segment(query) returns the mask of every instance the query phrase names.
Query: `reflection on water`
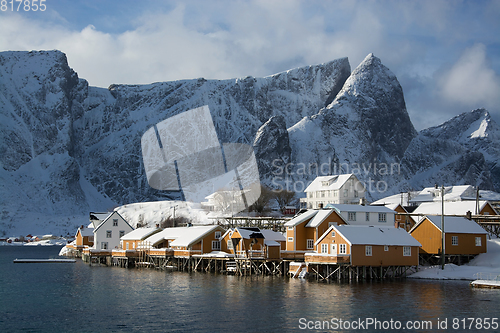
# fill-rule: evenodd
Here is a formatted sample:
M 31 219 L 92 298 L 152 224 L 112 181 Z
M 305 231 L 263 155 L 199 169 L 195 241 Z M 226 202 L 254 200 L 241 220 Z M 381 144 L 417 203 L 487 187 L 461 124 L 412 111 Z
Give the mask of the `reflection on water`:
M 3 247 L 0 251 L 0 327 L 5 331 L 52 332 L 56 331 L 99 332 L 119 331 L 130 332 L 156 331 L 169 332 L 203 331 L 208 332 L 266 332 L 299 331 L 299 319 L 304 318 L 309 321 L 329 321 L 333 318 L 348 320 L 364 319 L 368 317 L 380 320 L 428 320 L 435 321 L 439 318 L 499 317 L 500 291 L 471 289 L 466 281 L 416 281 L 412 280 L 358 283 L 321 283 L 277 277 L 241 277 L 198 273 L 168 272 L 107 267 L 91 267 L 80 261 L 74 264 L 12 264 L 14 258 L 47 258 L 59 248 L 41 248 L 34 249 Z

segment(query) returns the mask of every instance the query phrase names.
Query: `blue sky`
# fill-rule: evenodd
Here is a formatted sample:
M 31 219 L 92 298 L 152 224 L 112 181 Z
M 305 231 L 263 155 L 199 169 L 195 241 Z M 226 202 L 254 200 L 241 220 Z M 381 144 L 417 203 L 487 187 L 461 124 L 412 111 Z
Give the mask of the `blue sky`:
M 353 69 L 371 52 L 396 74 L 403 88 L 409 114 L 418 130 L 439 124 L 458 114 L 482 107 L 487 109 L 500 124 L 500 0 L 461 1 L 457 0 L 381 1 L 356 0 L 322 1 L 309 0 L 217 1 L 205 0 L 181 1 L 91 0 L 81 1 L 46 0 L 45 12 L 0 11 L 0 50 L 24 50 L 59 49 L 67 54 L 69 65 L 92 86 L 108 87 L 111 83 L 141 84 L 192 78 L 223 79 L 250 76 L 265 76 L 292 68 L 325 62 L 347 56 Z

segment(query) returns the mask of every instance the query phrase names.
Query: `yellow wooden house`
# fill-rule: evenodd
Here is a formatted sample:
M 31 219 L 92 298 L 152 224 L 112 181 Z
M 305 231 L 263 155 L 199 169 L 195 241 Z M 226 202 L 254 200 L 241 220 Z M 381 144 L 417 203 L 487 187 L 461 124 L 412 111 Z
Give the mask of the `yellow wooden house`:
M 473 220 L 469 220 L 463 217 L 457 217 L 445 216 L 444 220 L 445 252 L 446 255 L 474 255 L 486 252 L 486 238 L 487 232 Z M 436 255 L 442 253 L 442 239 L 441 216 L 437 215 L 429 215 L 424 217 L 410 230 L 410 234 L 422 244 L 421 252 L 423 253 Z
M 332 225 L 315 243 L 315 253 L 305 253 L 305 262 L 313 264 L 349 264 L 352 266 L 414 266 L 418 265 L 419 257 L 419 248 L 421 244 L 403 229 L 391 227 L 339 225 Z

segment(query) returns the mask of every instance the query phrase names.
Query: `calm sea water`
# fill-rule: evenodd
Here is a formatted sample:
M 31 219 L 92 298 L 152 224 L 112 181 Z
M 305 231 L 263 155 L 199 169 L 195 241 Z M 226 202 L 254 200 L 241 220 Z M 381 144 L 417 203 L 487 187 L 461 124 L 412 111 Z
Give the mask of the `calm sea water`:
M 13 264 L 15 258 L 49 258 L 57 256 L 60 247 L 0 247 L 0 332 L 273 332 L 302 331 L 306 328 L 322 328 L 318 331 L 334 331 L 335 325 L 342 325 L 335 331 L 346 331 L 346 322 L 353 326 L 372 318 L 372 326 L 360 331 L 390 331 L 390 329 L 375 329 L 376 320 L 383 325 L 399 321 L 404 326 L 409 321 L 431 321 L 433 330 L 437 332 L 437 321 L 447 320 L 448 331 L 476 331 L 465 318 L 500 317 L 500 290 L 479 290 L 470 288 L 467 281 L 427 281 L 371 282 L 347 284 L 321 283 L 277 277 L 240 277 L 199 273 L 170 272 L 106 267 L 91 267 L 79 260 L 74 264 Z M 460 326 L 453 329 L 453 317 Z

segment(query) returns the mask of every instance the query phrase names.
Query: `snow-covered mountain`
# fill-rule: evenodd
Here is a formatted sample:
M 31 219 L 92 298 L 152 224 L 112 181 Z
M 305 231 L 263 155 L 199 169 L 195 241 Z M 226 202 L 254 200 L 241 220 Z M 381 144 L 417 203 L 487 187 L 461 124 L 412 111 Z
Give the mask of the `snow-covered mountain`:
M 178 194 L 154 190 L 148 186 L 142 161 L 140 138 L 148 128 L 172 116 L 203 105 L 209 106 L 220 142 L 253 144 L 263 182 L 275 186 L 288 186 L 299 191 L 318 174 L 353 172 L 367 183 L 373 181 L 372 197 L 376 198 L 411 187 L 430 186 L 436 182 L 469 183 L 500 191 L 500 171 L 496 161 L 500 160 L 498 127 L 484 109 L 461 115 L 440 126 L 417 133 L 408 116 L 401 87 L 393 73 L 371 54 L 352 72 L 347 57 L 318 65 L 299 68 L 262 78 L 249 77 L 229 80 L 213 80 L 197 79 L 139 85 L 112 85 L 108 89 L 92 87 L 69 67 L 65 55 L 58 51 L 38 52 L 0 52 L 0 234 L 45 233 L 74 233 L 75 227 L 87 221 L 89 211 L 105 211 L 122 204 L 178 198 Z

